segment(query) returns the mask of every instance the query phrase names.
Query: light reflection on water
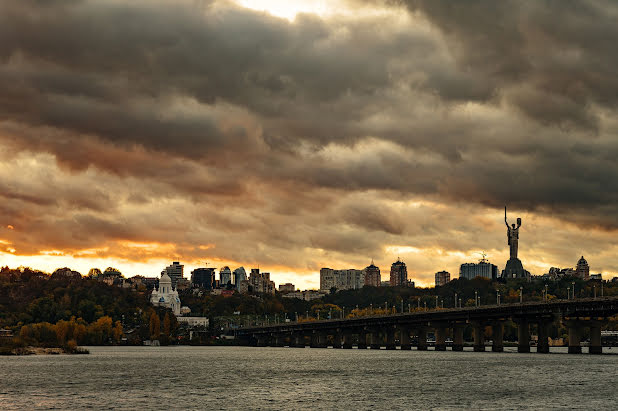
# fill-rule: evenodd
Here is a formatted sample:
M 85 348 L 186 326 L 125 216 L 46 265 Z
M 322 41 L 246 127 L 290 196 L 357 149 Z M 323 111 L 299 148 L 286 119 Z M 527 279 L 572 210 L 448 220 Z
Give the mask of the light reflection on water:
M 212 409 L 480 409 L 556 408 L 618 409 L 618 355 L 568 355 L 565 350 L 552 348 L 552 354 L 519 354 L 509 347 L 505 353 L 440 352 L 272 348 L 226 347 L 90 347 L 91 356 L 48 356 L 0 357 L 0 408 L 4 409 L 149 408 Z M 618 349 L 608 350 L 604 352 L 618 354 Z

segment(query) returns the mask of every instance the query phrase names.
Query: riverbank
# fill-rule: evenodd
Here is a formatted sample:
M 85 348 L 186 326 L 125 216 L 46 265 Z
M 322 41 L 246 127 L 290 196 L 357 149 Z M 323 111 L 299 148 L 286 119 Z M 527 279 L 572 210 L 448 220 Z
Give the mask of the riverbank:
M 41 355 L 56 355 L 89 354 L 89 350 L 81 347 L 66 348 L 58 347 L 40 347 L 28 346 L 26 347 L 18 347 L 14 348 L 6 347 L 0 347 L 0 355 L 7 356 Z

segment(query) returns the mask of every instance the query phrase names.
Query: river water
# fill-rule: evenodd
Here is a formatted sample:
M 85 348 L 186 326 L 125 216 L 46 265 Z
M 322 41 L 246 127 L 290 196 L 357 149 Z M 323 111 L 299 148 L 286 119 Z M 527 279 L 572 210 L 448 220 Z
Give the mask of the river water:
M 551 354 L 520 354 L 513 352 L 496 353 L 409 351 L 226 347 L 89 347 L 91 355 L 0 357 L 0 409 L 241 409 L 246 410 L 269 409 L 363 409 L 549 409 L 553 408 L 618 409 L 618 348 L 614 354 L 595 355 L 568 355 L 560 348 Z

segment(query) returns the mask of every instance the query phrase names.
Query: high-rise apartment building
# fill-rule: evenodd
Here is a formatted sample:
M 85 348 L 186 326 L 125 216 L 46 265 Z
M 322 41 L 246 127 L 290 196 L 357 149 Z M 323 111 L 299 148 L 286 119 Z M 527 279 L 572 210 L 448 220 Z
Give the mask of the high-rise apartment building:
M 408 281 L 407 268 L 405 263 L 399 259 L 394 263 L 392 264 L 390 273 L 390 277 L 389 286 L 408 286 Z
M 227 266 L 222 267 L 219 272 L 220 278 L 220 283 L 219 283 L 221 288 L 225 288 L 228 284 L 231 285 L 232 283 L 232 273 L 229 267 Z
M 240 291 L 240 287 L 242 282 L 247 280 L 247 276 L 244 267 L 241 266 L 233 271 L 234 283 L 236 289 Z
M 498 267 L 494 265 L 483 259 L 478 263 L 465 263 L 460 266 L 459 278 L 473 279 L 477 277 L 481 277 L 486 278 L 491 280 L 495 280 L 499 275 Z
M 286 283 L 284 284 L 280 284 L 279 287 L 279 292 L 282 293 L 288 293 L 293 292 L 295 291 L 295 287 L 294 284 L 290 283 Z
M 372 259 L 371 264 L 364 269 L 364 277 L 365 285 L 369 286 L 380 287 L 381 285 L 381 276 L 379 267 L 375 266 Z
M 270 273 L 266 272 L 262 272 L 257 268 L 251 269 L 248 281 L 252 289 L 252 291 L 256 293 L 273 294 L 275 293 L 275 283 L 270 280 Z
M 446 271 L 442 271 L 435 273 L 435 285 L 436 287 L 444 285 L 450 281 L 450 273 Z
M 362 288 L 365 283 L 364 270 L 351 269 L 337 270 L 329 268 L 322 268 L 320 271 L 320 290 L 329 292 L 333 288 L 338 290 L 357 289 Z
M 215 268 L 195 268 L 191 273 L 191 282 L 193 287 L 205 288 L 209 290 L 213 288 L 215 283 Z
M 183 278 L 184 265 L 183 265 L 176 261 L 169 266 L 164 269 L 161 273 L 161 275 L 166 274 L 169 276 L 172 281 L 172 288 L 176 289 L 176 285 L 179 279 Z

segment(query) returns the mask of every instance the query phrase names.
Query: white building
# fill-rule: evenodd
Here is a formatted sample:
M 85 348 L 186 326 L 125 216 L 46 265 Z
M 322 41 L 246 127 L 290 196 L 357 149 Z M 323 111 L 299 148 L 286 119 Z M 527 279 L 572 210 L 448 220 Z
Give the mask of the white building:
M 150 302 L 154 305 L 170 308 L 176 316 L 180 316 L 181 303 L 177 291 L 172 286 L 172 281 L 166 273 L 163 273 L 159 281 L 159 288 L 152 291 Z
M 176 318 L 179 323 L 188 325 L 190 327 L 195 327 L 199 326 L 207 328 L 209 325 L 209 319 L 206 317 L 186 317 L 182 316 Z
M 363 287 L 365 283 L 365 274 L 363 270 L 352 269 L 336 270 L 328 268 L 322 268 L 320 271 L 320 290 L 329 292 L 332 287 L 338 290 L 359 289 Z

